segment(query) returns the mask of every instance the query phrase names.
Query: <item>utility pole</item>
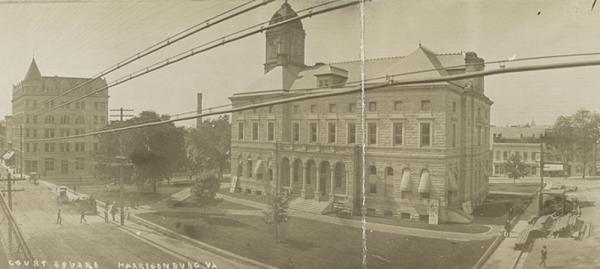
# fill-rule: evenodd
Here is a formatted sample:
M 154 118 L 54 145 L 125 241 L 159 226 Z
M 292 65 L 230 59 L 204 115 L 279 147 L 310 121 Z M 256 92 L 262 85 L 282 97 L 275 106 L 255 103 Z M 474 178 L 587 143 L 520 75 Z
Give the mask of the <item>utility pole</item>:
M 538 204 L 539 202 L 538 215 L 539 216 L 541 216 L 543 211 L 543 200 L 544 180 L 544 136 L 541 136 L 540 143 L 540 184 L 539 199 Z
M 124 227 L 124 220 L 125 216 L 124 211 L 124 203 L 123 199 L 124 189 L 123 183 L 124 179 L 124 164 L 126 160 L 123 151 L 122 134 L 119 134 L 119 156 L 116 157 L 117 161 L 119 164 L 119 190 L 120 212 L 120 225 Z M 133 115 L 125 115 L 124 112 L 131 112 L 135 110 L 131 109 L 125 109 L 121 107 L 120 109 L 112 109 L 109 111 L 115 111 L 120 113 L 117 115 L 109 115 L 112 117 L 119 117 L 119 122 L 123 123 L 125 117 L 133 117 Z
M 23 124 L 22 124 L 18 127 L 20 127 L 20 155 L 19 153 L 20 159 L 20 163 L 19 168 L 20 166 L 20 176 L 22 180 L 23 178 L 23 159 L 25 151 L 24 152 L 23 141 Z

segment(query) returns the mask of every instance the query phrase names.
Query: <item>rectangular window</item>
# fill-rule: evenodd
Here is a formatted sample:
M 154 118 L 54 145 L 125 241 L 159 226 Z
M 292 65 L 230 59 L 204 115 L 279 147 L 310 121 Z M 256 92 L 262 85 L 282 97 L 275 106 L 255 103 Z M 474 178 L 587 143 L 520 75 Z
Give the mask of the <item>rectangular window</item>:
M 293 141 L 295 142 L 299 142 L 299 124 L 298 122 L 294 122 L 292 125 L 292 131 Z
M 33 152 L 37 152 L 38 150 L 37 144 L 38 145 L 37 143 L 33 143 Z
M 427 147 L 431 146 L 431 123 L 420 123 L 420 143 L 421 147 Z
M 336 141 L 336 123 L 328 123 L 328 143 L 335 143 Z
M 329 113 L 335 113 L 336 111 L 336 104 L 329 104 Z
M 477 128 L 477 145 L 480 146 L 481 144 L 482 128 L 483 127 L 479 126 Z
M 368 102 L 368 111 L 371 112 L 375 112 L 377 109 L 377 103 L 375 102 Z
M 32 137 L 35 138 L 37 138 L 37 129 L 33 129 L 33 133 Z
M 272 113 L 273 111 L 273 106 L 269 106 L 268 109 L 268 113 Z
M 54 159 L 50 158 L 46 158 L 45 161 L 45 170 L 48 171 L 53 171 L 54 169 Z
M 402 110 L 402 106 L 403 102 L 401 101 L 394 101 L 394 110 L 396 111 L 400 111 Z
M 377 192 L 377 184 L 373 183 L 370 183 L 370 193 L 372 194 L 376 194 Z
M 537 152 L 532 152 L 532 153 L 531 157 L 533 161 L 537 161 L 538 160 L 537 157 Z
M 274 124 L 273 122 L 269 122 L 268 125 L 268 141 L 273 141 L 274 139 Z
M 508 158 L 508 152 L 504 151 L 503 154 L 503 160 L 507 160 Z
M 252 140 L 255 141 L 259 140 L 259 128 L 258 130 L 259 124 L 255 122 L 256 123 L 252 123 Z
M 243 140 L 244 138 L 244 124 L 243 122 L 239 122 L 238 125 L 238 140 Z
M 393 145 L 402 145 L 403 143 L 403 124 L 401 123 L 393 123 Z
M 421 103 L 421 110 L 424 111 L 430 111 L 431 109 L 431 101 L 429 100 L 422 100 Z
M 375 123 L 368 123 L 368 143 L 369 145 L 373 145 L 377 144 L 377 124 Z
M 352 144 L 356 143 L 356 123 L 348 123 L 347 130 L 348 137 L 347 138 L 347 142 L 348 144 Z
M 348 112 L 355 112 L 356 110 L 356 104 L 354 103 L 350 103 L 348 106 Z
M 527 161 L 528 159 L 528 152 L 523 152 L 523 161 Z
M 299 111 L 299 105 L 294 105 L 293 107 L 293 111 L 294 113 L 298 113 Z
M 316 113 L 317 107 L 317 105 L 315 104 L 311 104 L 310 108 L 310 112 L 312 113 Z
M 310 132 L 310 142 L 314 142 L 313 143 L 317 142 L 317 123 L 313 122 L 311 122 L 309 126 Z
M 457 104 L 458 103 L 454 102 L 452 104 L 452 112 L 456 113 L 455 112 L 457 111 Z

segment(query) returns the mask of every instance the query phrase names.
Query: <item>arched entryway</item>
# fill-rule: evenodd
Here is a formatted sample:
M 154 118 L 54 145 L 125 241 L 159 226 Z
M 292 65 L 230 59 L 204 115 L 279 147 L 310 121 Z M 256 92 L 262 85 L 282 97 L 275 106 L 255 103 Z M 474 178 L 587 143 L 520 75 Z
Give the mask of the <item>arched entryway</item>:
M 346 191 L 346 174 L 345 165 L 343 162 L 339 162 L 335 164 L 334 173 L 334 184 L 335 192 L 340 193 L 345 193 Z
M 319 196 L 323 197 L 329 194 L 331 190 L 330 187 L 331 174 L 331 170 L 329 162 L 325 161 L 324 161 L 320 163 L 319 173 L 318 192 Z
M 308 160 L 306 163 L 304 171 L 305 181 L 304 192 L 304 196 L 307 197 L 313 197 L 316 183 L 316 178 L 317 173 L 316 164 L 313 160 Z
M 296 159 L 293 164 L 292 169 L 292 191 L 297 193 L 298 192 L 299 192 L 302 187 L 302 179 L 303 175 L 302 166 L 302 162 L 300 159 Z
M 290 167 L 289 160 L 286 158 L 282 158 L 281 163 L 281 167 L 279 175 L 280 175 L 281 182 L 281 186 L 284 187 L 290 187 Z

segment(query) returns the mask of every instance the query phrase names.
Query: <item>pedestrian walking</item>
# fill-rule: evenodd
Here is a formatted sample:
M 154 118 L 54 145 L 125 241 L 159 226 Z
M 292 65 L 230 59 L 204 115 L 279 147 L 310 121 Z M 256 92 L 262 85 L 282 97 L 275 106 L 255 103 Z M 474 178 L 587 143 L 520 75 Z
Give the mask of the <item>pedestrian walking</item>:
M 83 210 L 81 211 L 80 224 L 86 223 L 84 224 L 87 224 L 87 221 L 85 217 L 85 210 Z
M 104 210 L 104 217 L 105 223 L 109 223 L 108 212 L 107 210 Z
M 62 222 L 61 209 L 59 208 L 57 212 L 57 218 L 56 223 L 58 224 L 62 224 Z
M 507 220 L 505 224 L 505 235 L 506 237 L 510 237 L 511 224 L 509 220 Z
M 116 221 L 115 217 L 117 212 L 116 211 L 116 206 L 112 205 L 111 208 L 110 212 L 112 216 L 112 221 Z
M 541 251 L 541 260 L 539 264 L 539 266 L 542 266 L 543 264 L 543 268 L 546 268 L 547 252 L 547 250 L 546 245 L 544 245 Z

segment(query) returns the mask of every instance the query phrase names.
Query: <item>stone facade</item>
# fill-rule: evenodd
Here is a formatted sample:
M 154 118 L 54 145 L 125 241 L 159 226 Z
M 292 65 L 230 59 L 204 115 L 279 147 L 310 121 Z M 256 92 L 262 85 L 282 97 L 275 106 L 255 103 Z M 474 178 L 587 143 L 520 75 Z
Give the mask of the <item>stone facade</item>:
M 284 190 L 304 198 L 346 202 L 358 210 L 364 196 L 369 214 L 389 217 L 427 219 L 429 205 L 436 199 L 439 203 L 439 217 L 441 222 L 469 222 L 471 210 L 485 199 L 491 164 L 489 125 L 491 101 L 485 96 L 483 77 L 464 81 L 422 84 L 413 86 L 390 86 L 367 92 L 364 104 L 364 122 L 361 111 L 363 107 L 359 94 L 350 94 L 306 100 L 235 112 L 232 116 L 232 133 L 231 170 L 239 191 L 258 194 Z M 271 62 L 272 56 L 267 55 L 268 68 L 264 77 L 249 89 L 231 97 L 234 108 L 260 102 L 356 87 L 352 82 L 360 79 L 360 61 L 355 61 L 307 66 L 285 60 L 275 63 Z M 366 86 L 387 84 L 395 78 L 388 75 L 425 69 L 438 69 L 439 71 L 400 77 L 398 79 L 441 76 L 483 70 L 483 60 L 474 53 L 437 54 L 420 45 L 417 50 L 407 56 L 366 60 L 367 77 L 388 77 L 384 79 L 370 81 Z M 300 35 L 289 40 L 304 40 L 304 32 L 298 32 L 296 24 L 291 32 Z M 277 13 L 292 14 L 290 5 L 285 3 Z M 287 26 L 283 26 L 275 32 L 285 34 Z M 274 35 L 267 32 L 267 47 Z M 282 60 L 288 55 L 277 55 Z
M 7 148 L 16 150 L 15 166 L 20 167 L 21 142 L 23 157 L 23 167 L 25 174 L 34 172 L 46 177 L 68 177 L 89 176 L 93 174 L 95 167 L 92 156 L 98 149 L 98 142 L 96 137 L 90 136 L 76 139 L 49 141 L 44 141 L 40 139 L 74 135 L 102 128 L 107 124 L 108 114 L 108 97 L 107 90 L 49 112 L 45 112 L 49 108 L 54 107 L 107 85 L 103 79 L 98 79 L 87 84 L 62 97 L 47 103 L 48 99 L 87 81 L 87 78 L 53 77 L 42 76 L 34 59 L 24 80 L 13 86 L 12 109 L 12 115 L 7 118 Z

